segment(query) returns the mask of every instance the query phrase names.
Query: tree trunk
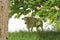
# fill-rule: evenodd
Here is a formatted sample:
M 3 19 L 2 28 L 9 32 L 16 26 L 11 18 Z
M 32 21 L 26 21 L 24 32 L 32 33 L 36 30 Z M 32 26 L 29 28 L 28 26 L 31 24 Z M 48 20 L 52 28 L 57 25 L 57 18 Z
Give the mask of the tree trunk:
M 7 0 L 0 0 L 0 40 L 8 40 L 8 20 L 9 8 L 9 1 Z

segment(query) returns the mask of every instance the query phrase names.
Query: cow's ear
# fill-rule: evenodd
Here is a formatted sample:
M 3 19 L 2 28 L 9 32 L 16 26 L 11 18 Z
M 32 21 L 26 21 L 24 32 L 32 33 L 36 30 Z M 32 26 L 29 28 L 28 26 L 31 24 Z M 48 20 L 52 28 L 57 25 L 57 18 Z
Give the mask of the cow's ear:
M 23 17 L 22 20 L 24 19 Z

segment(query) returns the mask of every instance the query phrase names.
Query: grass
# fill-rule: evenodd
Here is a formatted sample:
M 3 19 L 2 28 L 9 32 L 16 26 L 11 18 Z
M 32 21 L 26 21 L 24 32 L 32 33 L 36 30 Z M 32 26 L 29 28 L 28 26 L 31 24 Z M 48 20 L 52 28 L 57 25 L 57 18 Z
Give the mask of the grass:
M 18 32 L 11 32 L 13 33 L 9 32 L 9 39 L 7 40 L 60 40 L 60 32 L 25 32 L 22 31 Z

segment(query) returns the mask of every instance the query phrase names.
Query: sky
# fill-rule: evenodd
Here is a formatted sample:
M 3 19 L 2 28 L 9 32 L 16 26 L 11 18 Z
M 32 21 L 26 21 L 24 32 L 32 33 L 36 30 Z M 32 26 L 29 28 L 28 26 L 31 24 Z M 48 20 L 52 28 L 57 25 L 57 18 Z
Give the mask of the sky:
M 26 27 L 26 25 L 24 21 L 24 20 L 21 19 L 25 17 L 24 16 L 23 14 L 19 19 L 13 17 L 16 15 L 16 14 L 12 16 L 12 18 L 9 19 L 8 30 L 9 32 L 13 32 L 17 31 L 18 33 L 19 30 L 28 31 Z M 49 24 L 49 20 L 46 21 L 48 22 L 43 22 L 43 27 L 45 30 L 49 29 L 47 28 L 52 29 L 52 25 L 48 25 Z M 36 28 L 33 28 L 33 31 L 36 31 Z M 49 26 L 47 27 L 45 27 L 47 25 Z

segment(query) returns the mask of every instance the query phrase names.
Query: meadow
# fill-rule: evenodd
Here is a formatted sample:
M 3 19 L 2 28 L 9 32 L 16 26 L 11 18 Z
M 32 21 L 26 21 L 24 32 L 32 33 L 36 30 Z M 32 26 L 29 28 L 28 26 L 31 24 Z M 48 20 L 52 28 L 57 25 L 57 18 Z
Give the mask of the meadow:
M 9 36 L 8 40 L 60 40 L 60 32 L 39 32 L 41 31 L 35 32 L 28 32 L 21 31 L 17 32 L 9 32 Z

